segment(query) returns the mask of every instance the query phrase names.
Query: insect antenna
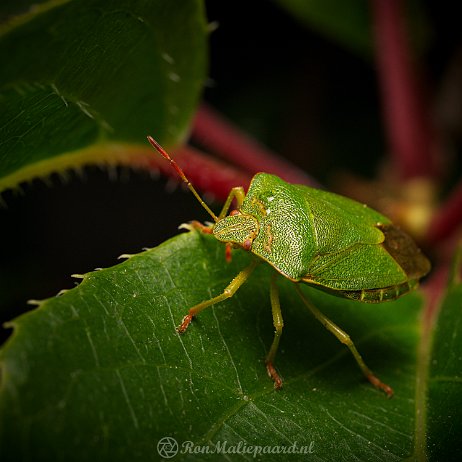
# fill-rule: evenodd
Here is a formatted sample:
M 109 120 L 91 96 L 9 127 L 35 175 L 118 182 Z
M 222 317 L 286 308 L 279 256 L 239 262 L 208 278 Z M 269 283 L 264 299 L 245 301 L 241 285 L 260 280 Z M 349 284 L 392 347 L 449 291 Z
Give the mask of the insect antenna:
M 198 193 L 186 176 L 181 167 L 177 164 L 175 160 L 171 158 L 169 154 L 163 149 L 161 145 L 150 136 L 146 136 L 149 142 L 167 161 L 169 161 L 172 166 L 186 185 L 190 191 L 191 191 L 202 206 L 209 214 L 213 219 L 216 223 L 218 220 L 218 218 L 212 211 Z

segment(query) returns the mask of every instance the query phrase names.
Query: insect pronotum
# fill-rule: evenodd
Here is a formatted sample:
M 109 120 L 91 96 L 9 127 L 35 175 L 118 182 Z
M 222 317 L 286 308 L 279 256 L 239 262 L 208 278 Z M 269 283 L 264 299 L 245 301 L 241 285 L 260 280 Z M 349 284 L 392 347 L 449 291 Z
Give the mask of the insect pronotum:
M 254 176 L 246 194 L 242 186 L 232 188 L 219 215 L 215 215 L 192 185 L 180 167 L 152 137 L 148 136 L 149 142 L 172 166 L 215 223 L 209 227 L 196 221 L 191 224 L 202 232 L 213 234 L 215 238 L 226 244 L 226 257 L 230 258 L 231 248 L 240 248 L 253 254 L 252 262 L 233 279 L 221 294 L 191 307 L 177 329 L 179 333 L 184 333 L 195 316 L 208 307 L 233 296 L 259 263 L 265 262 L 272 266 L 275 271 L 270 283 L 270 297 L 275 333 L 273 341 L 265 360 L 267 371 L 277 389 L 282 388 L 282 380 L 274 367 L 274 363 L 283 327 L 276 277 L 281 275 L 294 282 L 294 286 L 302 301 L 316 318 L 349 349 L 365 377 L 377 388 L 385 392 L 390 398 L 393 394 L 392 388 L 380 380 L 367 366 L 349 336 L 307 299 L 297 283 L 305 283 L 338 296 L 369 303 L 377 303 L 395 299 L 418 287 L 419 279 L 430 271 L 430 263 L 410 237 L 394 225 L 389 219 L 364 205 L 342 196 L 301 185 L 289 184 L 273 174 L 259 173 Z M 229 212 L 233 198 L 238 206 Z

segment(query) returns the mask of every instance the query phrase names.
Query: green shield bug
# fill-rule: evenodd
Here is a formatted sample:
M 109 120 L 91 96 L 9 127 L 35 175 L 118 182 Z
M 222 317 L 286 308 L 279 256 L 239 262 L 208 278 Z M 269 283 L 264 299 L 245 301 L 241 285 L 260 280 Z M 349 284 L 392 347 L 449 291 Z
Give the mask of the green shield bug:
M 227 256 L 232 248 L 240 248 L 252 253 L 254 257 L 250 265 L 241 271 L 224 290 L 222 294 L 193 306 L 177 329 L 179 333 L 184 333 L 194 317 L 206 308 L 233 296 L 259 263 L 265 262 L 275 269 L 270 285 L 270 297 L 275 333 L 273 341 L 265 361 L 268 374 L 272 379 L 277 390 L 282 387 L 282 381 L 274 366 L 274 361 L 282 332 L 283 322 L 275 276 L 281 275 L 294 283 L 305 283 L 338 296 L 368 303 L 378 303 L 396 299 L 417 287 L 420 279 L 430 271 L 430 263 L 410 237 L 394 225 L 388 218 L 360 203 L 339 195 L 301 185 L 289 184 L 273 174 L 257 173 L 251 181 L 247 194 L 242 187 L 236 187 L 231 190 L 220 214 L 215 215 L 193 187 L 179 166 L 153 138 L 148 136 L 149 142 L 173 167 L 214 221 L 214 225 L 206 226 L 194 221 L 193 226 L 214 236 L 218 240 L 226 244 Z M 393 394 L 392 388 L 384 383 L 368 368 L 349 336 L 327 317 L 305 297 L 297 284 L 295 288 L 303 302 L 315 317 L 349 349 L 366 378 L 377 388 L 385 392 L 390 398 Z M 229 212 L 233 199 L 237 200 L 237 207 Z

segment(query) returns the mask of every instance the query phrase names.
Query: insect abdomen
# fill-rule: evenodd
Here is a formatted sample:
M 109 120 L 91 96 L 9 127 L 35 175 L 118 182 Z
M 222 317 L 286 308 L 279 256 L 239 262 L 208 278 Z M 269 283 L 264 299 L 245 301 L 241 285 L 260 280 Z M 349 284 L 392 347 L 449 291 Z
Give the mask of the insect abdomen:
M 364 289 L 356 291 L 339 291 L 338 295 L 351 299 L 367 303 L 377 303 L 394 300 L 411 291 L 417 288 L 418 284 L 419 284 L 417 280 L 411 280 L 401 284 L 383 288 L 375 289 Z

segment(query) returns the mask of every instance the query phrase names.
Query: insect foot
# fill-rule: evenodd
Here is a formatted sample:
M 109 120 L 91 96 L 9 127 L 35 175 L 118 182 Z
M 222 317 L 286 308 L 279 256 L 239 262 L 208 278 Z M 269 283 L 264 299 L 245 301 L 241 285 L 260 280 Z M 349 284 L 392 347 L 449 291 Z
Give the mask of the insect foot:
M 181 324 L 177 327 L 177 332 L 181 334 L 183 334 L 186 330 L 191 322 L 193 318 L 193 314 L 189 314 L 185 316 L 184 317 Z
M 267 361 L 266 363 L 266 367 L 268 375 L 273 381 L 274 383 L 274 390 L 278 390 L 282 388 L 282 380 L 273 365 L 272 362 Z
M 384 383 L 373 374 L 368 374 L 366 376 L 370 383 L 375 387 L 380 390 L 384 391 L 387 395 L 388 399 L 392 397 L 394 393 L 393 389 L 391 387 Z
M 178 228 L 181 229 L 186 229 L 190 230 L 195 229 L 200 231 L 204 233 L 205 234 L 212 234 L 212 227 L 210 226 L 205 225 L 200 222 L 196 220 L 194 220 L 187 224 L 183 224 Z

